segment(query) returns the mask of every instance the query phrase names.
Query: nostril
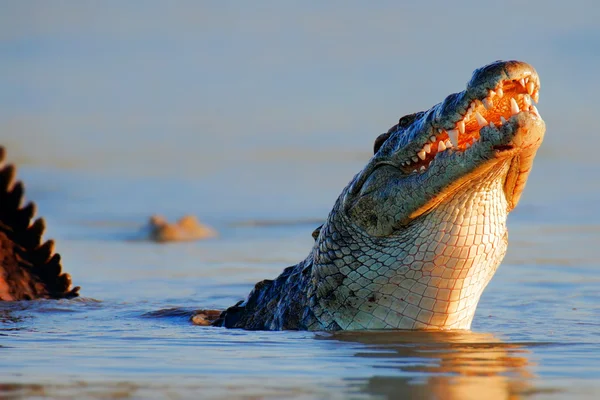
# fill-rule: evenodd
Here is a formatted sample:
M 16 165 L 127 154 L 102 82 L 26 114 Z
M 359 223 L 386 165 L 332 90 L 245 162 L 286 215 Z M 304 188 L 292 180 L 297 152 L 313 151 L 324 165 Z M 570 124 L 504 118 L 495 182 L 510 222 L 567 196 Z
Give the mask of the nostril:
M 504 151 L 511 150 L 515 147 L 514 146 L 509 144 L 506 144 L 502 145 L 496 145 L 492 147 L 495 150 L 500 151 Z

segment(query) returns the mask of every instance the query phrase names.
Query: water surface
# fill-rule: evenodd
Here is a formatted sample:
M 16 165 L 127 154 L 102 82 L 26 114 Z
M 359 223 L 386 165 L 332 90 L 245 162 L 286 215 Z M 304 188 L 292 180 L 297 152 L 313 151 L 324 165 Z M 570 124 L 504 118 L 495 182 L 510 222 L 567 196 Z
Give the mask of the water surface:
M 598 8 L 594 2 L 520 2 L 407 5 L 395 2 L 285 5 L 233 6 L 181 2 L 173 9 L 160 2 L 4 2 L 0 7 L 0 136 L 27 187 L 28 198 L 36 201 L 63 258 L 63 265 L 82 289 L 82 298 L 70 301 L 38 301 L 0 305 L 0 398 L 363 398 L 534 399 L 597 398 L 600 392 L 600 278 L 598 259 L 600 186 L 596 128 L 600 36 Z M 340 191 L 368 160 L 374 139 L 404 114 L 426 108 L 463 87 L 473 69 L 495 59 L 520 58 L 535 65 L 543 80 L 539 108 L 549 128 L 521 202 L 509 219 L 509 250 L 504 262 L 483 295 L 470 332 L 417 333 L 403 332 L 335 333 L 251 332 L 191 326 L 188 315 L 196 308 L 224 308 L 243 298 L 258 280 L 272 278 L 307 255 L 313 241 L 310 233 L 323 221 Z M 193 243 L 158 245 L 135 239 L 148 217 L 157 212 L 173 218 L 192 213 L 221 232 L 219 238 Z

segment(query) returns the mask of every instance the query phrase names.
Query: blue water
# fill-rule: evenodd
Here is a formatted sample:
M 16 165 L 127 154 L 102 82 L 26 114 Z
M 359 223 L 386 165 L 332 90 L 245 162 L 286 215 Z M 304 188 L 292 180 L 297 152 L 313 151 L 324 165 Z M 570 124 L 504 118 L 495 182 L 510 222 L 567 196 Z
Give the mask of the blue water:
M 55 239 L 65 267 L 82 290 L 79 300 L 0 304 L 0 398 L 390 398 L 485 399 L 526 398 L 544 399 L 597 398 L 600 393 L 600 270 L 598 261 L 600 185 L 596 127 L 600 34 L 600 8 L 593 2 L 465 2 L 450 5 L 437 0 L 420 5 L 397 2 L 306 2 L 294 6 L 277 3 L 222 4 L 145 2 L 38 2 L 4 1 L 0 5 L 0 142 L 8 151 L 48 227 L 46 237 Z M 535 65 L 543 81 L 539 109 L 549 128 L 520 204 L 509 218 L 509 253 L 481 299 L 471 332 L 326 334 L 299 332 L 251 332 L 192 326 L 187 318 L 195 308 L 226 308 L 245 296 L 257 281 L 276 276 L 282 269 L 305 258 L 313 242 L 311 233 L 324 219 L 340 191 L 369 158 L 375 136 L 389 128 L 401 115 L 430 107 L 451 92 L 462 90 L 473 69 L 496 59 L 520 58 Z M 193 243 L 159 245 L 135 239 L 150 215 L 159 213 L 172 219 L 190 213 L 219 230 L 219 238 Z

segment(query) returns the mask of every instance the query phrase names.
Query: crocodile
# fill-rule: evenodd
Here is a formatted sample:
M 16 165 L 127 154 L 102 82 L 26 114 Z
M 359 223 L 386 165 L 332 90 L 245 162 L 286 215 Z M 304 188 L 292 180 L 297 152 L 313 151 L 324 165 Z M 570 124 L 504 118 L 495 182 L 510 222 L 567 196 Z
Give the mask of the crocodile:
M 31 201 L 23 207 L 24 189 L 22 182 L 14 180 L 16 171 L 14 165 L 5 165 L 5 149 L 0 146 L 0 300 L 7 301 L 42 299 L 57 299 L 78 297 L 80 286 L 72 287 L 71 275 L 62 272 L 61 256 L 53 250 L 55 245 L 53 240 L 42 242 L 42 236 L 45 230 L 45 222 L 43 218 L 33 219 L 36 212 L 36 206 Z
M 391 128 L 375 140 L 373 156 L 341 193 L 323 225 L 314 232 L 315 242 L 307 258 L 296 265 L 287 268 L 275 279 L 258 282 L 246 299 L 220 313 L 199 311 L 195 319 L 198 324 L 254 330 L 316 330 L 321 331 L 387 329 L 469 329 L 482 293 L 502 261 L 507 249 L 507 215 L 519 202 L 536 154 L 545 134 L 545 124 L 534 104 L 539 101 L 540 77 L 531 65 L 518 61 L 498 61 L 475 70 L 464 91 L 452 94 L 428 110 L 404 116 Z
M 431 109 L 403 116 L 394 126 L 375 140 L 373 157 L 342 191 L 323 225 L 313 232 L 315 242 L 306 259 L 285 269 L 276 279 L 258 282 L 247 298 L 224 310 L 200 310 L 192 319 L 196 324 L 253 330 L 301 330 L 324 331 L 382 329 L 469 329 L 482 293 L 502 261 L 507 249 L 507 216 L 518 203 L 545 132 L 545 124 L 534 104 L 539 100 L 540 79 L 533 66 L 519 61 L 498 61 L 475 70 L 464 91 L 452 94 Z M 30 205 L 21 209 L 22 186 L 10 187 L 15 170 L 5 167 L 0 175 L 0 299 L 7 300 L 72 297 L 77 295 L 79 287 L 72 289 L 70 276 L 61 272 L 60 258 L 53 254 L 53 242 L 40 243 L 43 219 L 30 224 L 35 209 Z
M 178 241 L 192 241 L 216 237 L 218 233 L 209 226 L 202 224 L 194 215 L 185 215 L 174 223 L 170 223 L 162 216 L 153 214 L 150 218 L 146 229 L 150 240 L 162 243 Z

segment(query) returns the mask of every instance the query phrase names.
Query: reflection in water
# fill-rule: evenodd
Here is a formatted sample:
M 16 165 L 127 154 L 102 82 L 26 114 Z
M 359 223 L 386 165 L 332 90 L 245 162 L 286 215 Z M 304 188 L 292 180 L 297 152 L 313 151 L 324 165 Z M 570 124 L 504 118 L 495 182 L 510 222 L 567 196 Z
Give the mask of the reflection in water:
M 0 302 L 0 336 L 6 335 L 6 332 L 21 331 L 23 328 L 23 324 L 27 317 L 18 314 L 18 312 L 24 310 L 25 308 L 21 302 Z
M 529 369 L 532 364 L 528 357 L 530 352 L 516 343 L 505 343 L 488 333 L 475 333 L 466 331 L 440 332 L 396 332 L 345 332 L 319 337 L 323 339 L 361 343 L 361 348 L 354 356 L 377 359 L 374 367 L 399 369 L 402 373 L 398 376 L 373 376 L 365 383 L 361 379 L 359 390 L 368 394 L 381 395 L 392 398 L 480 399 L 497 399 L 518 398 L 526 392 L 530 393 L 530 381 L 534 376 Z
M 139 396 L 146 399 L 153 398 L 160 398 L 164 393 L 157 395 L 148 390 L 141 390 L 137 385 L 125 382 L 119 383 L 98 383 L 74 382 L 69 384 L 49 384 L 45 385 L 37 384 L 7 383 L 0 383 L 0 398 L 5 399 L 42 398 L 73 399 L 81 398 L 98 399 L 125 399 Z
M 4 309 L 0 310 L 0 331 L 6 330 L 10 330 L 10 328 L 8 328 L 11 324 L 15 324 L 23 321 L 23 317 L 13 315 L 12 311 L 8 309 Z M 5 329 L 5 326 L 7 326 L 7 329 Z

